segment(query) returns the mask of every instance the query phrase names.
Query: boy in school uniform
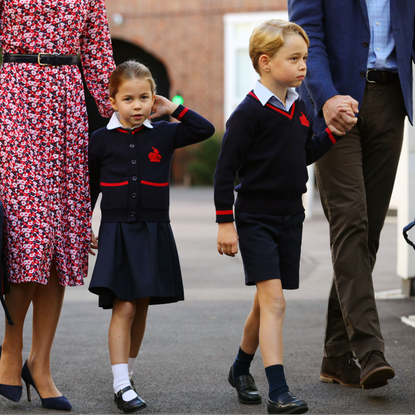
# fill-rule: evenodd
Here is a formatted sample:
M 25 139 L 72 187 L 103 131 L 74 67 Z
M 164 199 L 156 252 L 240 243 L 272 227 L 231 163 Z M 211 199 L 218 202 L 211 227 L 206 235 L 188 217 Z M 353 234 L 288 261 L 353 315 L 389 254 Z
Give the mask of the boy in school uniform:
M 340 137 L 334 135 L 329 128 L 318 134 L 314 134 L 311 119 L 307 114 L 304 103 L 293 88 L 300 86 L 305 77 L 309 40 L 303 29 L 296 24 L 279 20 L 270 20 L 255 28 L 250 39 L 249 52 L 254 67 L 260 78 L 255 87 L 239 105 L 228 120 L 216 169 L 214 194 L 218 229 L 217 248 L 219 253 L 234 257 L 238 250 L 238 240 L 244 267 L 246 285 L 257 285 L 252 308 L 245 323 L 242 340 L 237 357 L 229 372 L 229 383 L 237 389 L 239 402 L 246 404 L 256 404 L 262 401 L 249 368 L 259 343 L 269 387 L 267 413 L 305 413 L 309 408 L 304 400 L 296 398 L 289 390 L 284 376 L 282 330 L 285 311 L 284 289 L 297 289 L 299 285 L 299 267 L 304 209 L 302 203 L 302 194 L 306 192 L 307 166 L 323 156 Z M 352 106 L 349 102 L 342 102 L 337 109 L 355 117 Z M 238 194 L 235 204 L 236 230 L 233 222 L 234 189 Z M 239 184 L 234 188 L 235 175 L 238 174 Z

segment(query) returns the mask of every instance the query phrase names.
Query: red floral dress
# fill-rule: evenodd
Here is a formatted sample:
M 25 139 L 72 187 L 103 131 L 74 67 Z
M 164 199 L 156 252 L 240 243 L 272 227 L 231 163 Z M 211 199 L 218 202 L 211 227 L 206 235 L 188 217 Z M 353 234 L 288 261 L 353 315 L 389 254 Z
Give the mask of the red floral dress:
M 4 63 L 0 70 L 0 194 L 4 204 L 5 218 L 6 262 L 8 267 L 9 281 L 14 283 L 29 282 L 48 283 L 51 262 L 55 261 L 60 284 L 66 286 L 82 285 L 87 273 L 90 232 L 90 203 L 87 162 L 88 129 L 83 87 L 80 72 L 76 65 L 54 66 L 20 63 Z M 83 68 L 88 87 L 97 102 L 101 115 L 109 117 L 112 111 L 109 105 L 107 86 L 109 75 L 114 67 L 110 37 L 104 0 L 0 0 L 0 45 L 5 53 L 50 53 L 72 55 L 80 54 Z

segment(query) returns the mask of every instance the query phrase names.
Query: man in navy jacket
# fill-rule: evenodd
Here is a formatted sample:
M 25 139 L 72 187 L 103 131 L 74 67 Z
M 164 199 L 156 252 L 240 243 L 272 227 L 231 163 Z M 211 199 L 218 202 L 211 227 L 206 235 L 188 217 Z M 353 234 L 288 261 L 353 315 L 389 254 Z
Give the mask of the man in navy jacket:
M 373 388 L 386 385 L 395 373 L 384 357 L 384 341 L 381 333 L 373 289 L 372 274 L 376 259 L 380 234 L 388 208 L 401 148 L 405 115 L 413 121 L 412 84 L 412 62 L 415 56 L 415 0 L 287 0 L 290 20 L 302 26 L 310 38 L 307 76 L 299 92 L 306 103 L 309 114 L 314 114 L 315 131 L 321 131 L 329 124 L 341 131 L 347 130 L 350 120 L 347 115 L 338 113 L 335 108 L 342 101 L 349 101 L 358 112 L 358 122 L 342 141 L 316 163 L 317 178 L 323 207 L 330 226 L 330 240 L 334 272 L 333 283 L 329 299 L 321 380 L 354 387 Z M 354 355 L 360 361 L 361 369 L 353 362 Z

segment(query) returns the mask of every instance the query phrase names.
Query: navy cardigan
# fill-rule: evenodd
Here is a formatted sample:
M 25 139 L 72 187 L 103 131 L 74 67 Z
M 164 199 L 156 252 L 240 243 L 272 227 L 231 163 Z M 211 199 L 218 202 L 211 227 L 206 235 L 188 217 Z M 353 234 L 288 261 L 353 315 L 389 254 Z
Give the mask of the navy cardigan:
M 294 102 L 289 112 L 280 109 L 268 103 L 264 107 L 252 90 L 236 109 L 228 120 L 216 169 L 214 195 L 216 210 L 216 222 L 233 222 L 234 182 L 237 173 L 240 182 L 235 189 L 238 195 L 235 205 L 237 209 L 251 213 L 282 215 L 296 214 L 304 211 L 301 198 L 302 194 L 306 192 L 306 183 L 308 179 L 307 166 L 325 154 L 340 137 L 333 136 L 328 128 L 319 134 L 314 135 L 311 118 L 307 115 L 304 102 L 299 98 Z
M 101 128 L 92 134 L 89 147 L 89 165 L 92 208 L 95 206 L 99 193 L 102 192 L 101 210 L 102 214 L 101 222 L 169 222 L 169 190 L 171 159 L 175 149 L 206 140 L 214 134 L 214 126 L 207 120 L 195 112 L 180 105 L 171 116 L 182 122 L 174 123 L 162 121 L 153 123 L 152 129 L 143 126 L 133 130 Z

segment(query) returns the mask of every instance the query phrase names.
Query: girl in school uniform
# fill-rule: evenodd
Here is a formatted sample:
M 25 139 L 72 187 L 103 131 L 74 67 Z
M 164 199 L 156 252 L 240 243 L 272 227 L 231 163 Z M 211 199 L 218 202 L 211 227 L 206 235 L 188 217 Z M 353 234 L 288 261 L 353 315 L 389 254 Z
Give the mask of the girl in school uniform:
M 147 314 L 149 304 L 165 304 L 184 300 L 183 287 L 178 254 L 169 221 L 169 180 L 171 160 L 175 149 L 208 139 L 214 132 L 214 126 L 203 117 L 183 106 L 175 104 L 163 97 L 155 95 L 155 83 L 148 68 L 138 62 L 128 61 L 118 66 L 111 75 L 109 83 L 110 101 L 115 112 L 106 128 L 99 129 L 91 136 L 89 160 L 92 207 L 96 203 L 99 193 L 102 193 L 101 210 L 102 216 L 99 234 L 99 250 L 89 289 L 93 293 L 99 296 L 99 306 L 105 309 L 112 308 L 112 316 L 109 329 L 109 349 L 113 375 L 114 399 L 118 407 L 126 413 L 137 411 L 146 407 L 146 403 L 138 396 L 130 380 L 134 362 L 138 354 L 144 334 Z M 151 123 L 148 119 L 167 114 L 182 122 L 174 123 L 163 121 Z M 93 234 L 91 241 L 91 248 L 98 248 L 97 240 Z

